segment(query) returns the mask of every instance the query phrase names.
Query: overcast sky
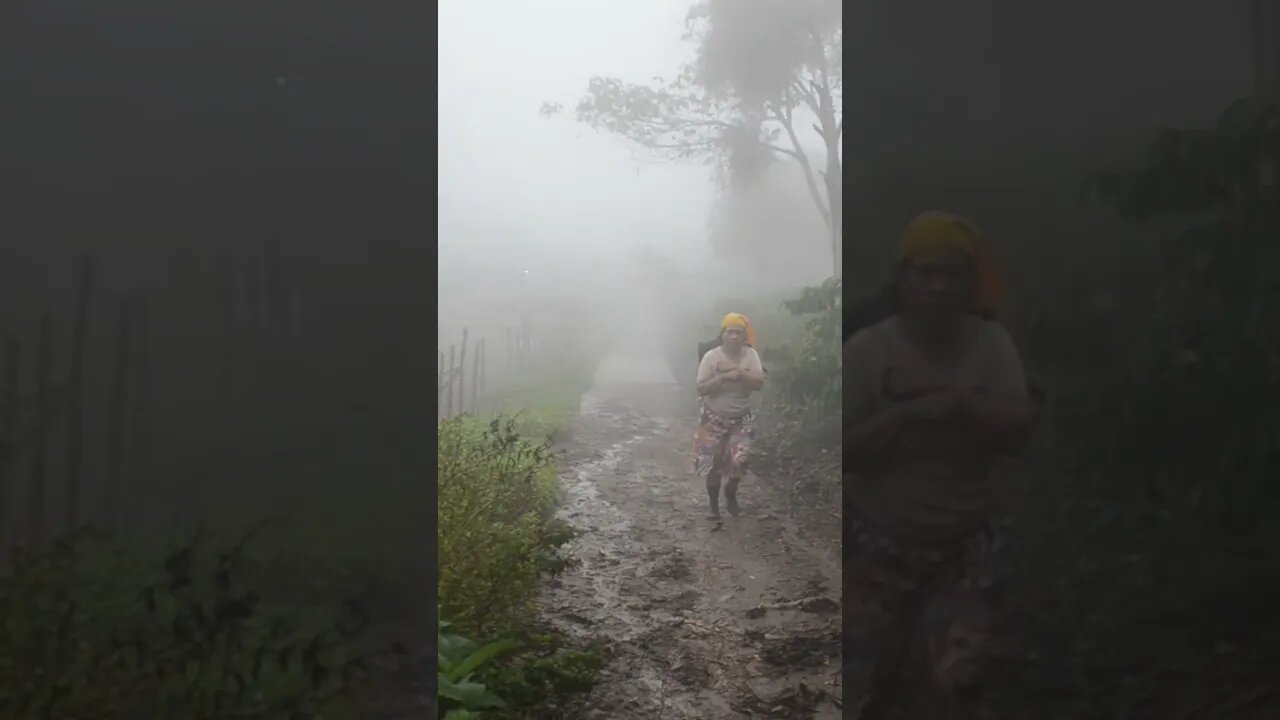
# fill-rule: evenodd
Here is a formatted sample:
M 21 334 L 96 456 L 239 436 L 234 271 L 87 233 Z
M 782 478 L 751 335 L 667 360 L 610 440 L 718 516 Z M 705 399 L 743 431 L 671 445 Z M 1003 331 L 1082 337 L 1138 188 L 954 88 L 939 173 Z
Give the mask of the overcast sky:
M 689 0 L 650 0 L 624 3 L 595 0 L 486 0 L 444 0 L 439 7 L 439 217 L 442 275 L 449 272 L 443 260 L 481 238 L 515 246 L 513 250 L 545 248 L 599 254 L 650 243 L 666 250 L 683 263 L 710 253 L 706 236 L 714 192 L 706 167 L 656 165 L 638 159 L 620 138 L 597 134 L 573 121 L 571 110 L 593 75 L 608 75 L 639 82 L 673 74 L 692 50 L 680 40 Z M 571 112 L 549 120 L 538 114 L 542 101 L 560 102 Z

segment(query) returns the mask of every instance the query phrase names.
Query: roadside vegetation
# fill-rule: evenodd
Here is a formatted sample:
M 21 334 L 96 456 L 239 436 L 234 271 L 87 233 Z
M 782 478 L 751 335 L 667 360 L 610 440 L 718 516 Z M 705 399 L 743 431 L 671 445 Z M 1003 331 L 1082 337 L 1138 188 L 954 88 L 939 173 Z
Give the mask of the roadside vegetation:
M 1275 109 L 1247 99 L 1230 104 L 1212 127 L 1164 131 L 1152 137 L 1137 162 L 1096 172 L 1086 185 L 1088 199 L 1134 222 L 1133 237 L 1158 229 L 1154 252 L 1144 254 L 1149 286 L 1103 285 L 1117 297 L 1108 315 L 1069 334 L 1048 329 L 1066 326 L 1067 317 L 1050 315 L 1020 338 L 1037 359 L 1079 358 L 1050 368 L 1058 381 L 1069 371 L 1080 391 L 1051 395 L 1046 432 L 1026 522 L 1027 552 L 1008 621 L 1018 636 L 1044 650 L 1043 657 L 1009 657 L 999 692 L 1011 707 L 1029 707 L 1050 688 L 1070 717 L 1272 717 L 1280 706 L 1273 690 L 1280 638 L 1264 609 L 1276 605 L 1280 496 L 1274 479 L 1280 469 L 1280 419 L 1274 403 L 1280 371 L 1280 337 L 1271 318 L 1277 303 L 1277 187 L 1268 171 L 1280 158 Z M 1092 348 L 1087 358 L 1072 346 Z
M 81 528 L 48 542 L 14 545 L 0 565 L 0 717 L 22 720 L 55 717 L 107 720 L 274 717 L 360 719 L 384 704 L 369 684 L 389 672 L 385 630 L 409 626 L 423 614 L 418 599 L 422 592 L 420 509 L 427 495 L 420 486 L 427 453 L 408 439 L 411 424 L 394 418 L 361 417 L 346 425 L 269 434 L 246 425 L 240 445 L 184 478 L 195 487 L 218 486 L 199 522 L 178 523 L 192 529 L 163 531 L 153 523 L 115 532 Z M 406 688 L 398 702 L 420 702 L 425 692 Z M 376 491 L 351 479 L 375 477 Z M 406 646 L 426 645 L 417 638 L 402 638 Z
M 369 624 L 361 603 L 301 608 L 261 593 L 253 581 L 255 560 L 243 544 L 220 546 L 195 538 L 154 562 L 96 532 L 83 530 L 65 537 L 46 548 L 14 550 L 0 579 L 0 715 L 17 720 L 28 718 L 79 717 L 105 720 L 276 717 L 355 719 L 363 717 L 358 690 L 367 665 L 353 640 Z
M 537 363 L 492 401 L 497 412 L 484 416 L 466 414 L 440 421 L 438 431 L 439 600 L 440 604 L 438 691 L 441 718 L 557 718 L 567 698 L 590 690 L 604 659 L 598 649 L 573 647 L 540 624 L 535 601 L 545 581 L 567 568 L 558 550 L 574 537 L 570 527 L 555 517 L 559 489 L 553 444 L 566 436 L 594 366 L 582 359 L 556 358 Z

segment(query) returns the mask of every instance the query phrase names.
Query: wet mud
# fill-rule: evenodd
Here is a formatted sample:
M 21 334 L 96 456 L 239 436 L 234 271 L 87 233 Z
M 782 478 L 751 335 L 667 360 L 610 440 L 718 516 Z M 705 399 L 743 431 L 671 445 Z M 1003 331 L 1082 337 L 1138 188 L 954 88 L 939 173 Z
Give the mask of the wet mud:
M 596 688 L 573 712 L 573 718 L 624 720 L 632 718 L 840 718 L 840 568 L 838 555 L 809 543 L 802 532 L 805 520 L 789 514 L 781 483 L 750 475 L 739 492 L 743 515 L 714 522 L 706 518 L 704 485 L 691 471 L 690 448 L 695 422 L 688 399 L 673 380 L 651 370 L 665 365 L 628 360 L 606 361 L 582 404 L 571 438 L 562 450 L 563 517 L 581 533 L 566 550 L 576 565 L 548 586 L 541 603 L 545 620 L 572 637 L 605 642 L 609 661 Z

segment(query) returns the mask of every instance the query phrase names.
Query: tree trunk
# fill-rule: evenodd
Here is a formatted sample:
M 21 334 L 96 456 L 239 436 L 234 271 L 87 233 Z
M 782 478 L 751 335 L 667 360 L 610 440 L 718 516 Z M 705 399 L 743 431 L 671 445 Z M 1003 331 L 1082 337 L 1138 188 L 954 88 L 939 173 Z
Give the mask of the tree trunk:
M 819 94 L 819 116 L 820 126 L 816 128 L 823 138 L 826 157 L 825 170 L 823 174 L 828 201 L 828 217 L 831 236 L 833 267 L 833 277 L 839 278 L 842 274 L 842 248 L 843 206 L 842 168 L 839 152 L 841 129 L 837 116 L 833 98 L 829 89 L 824 82 L 817 90 Z
M 842 180 L 840 163 L 834 144 L 829 141 L 827 167 L 824 178 L 829 202 L 829 227 L 833 268 L 833 277 L 840 278 L 842 274 L 842 230 L 843 226 L 842 189 Z
M 771 112 L 773 119 L 781 125 L 790 141 L 791 149 L 787 154 L 793 157 L 799 164 L 808 192 L 827 228 L 832 261 L 832 276 L 839 278 L 841 273 L 842 189 L 841 165 L 838 152 L 840 135 L 840 126 L 835 114 L 834 100 L 828 88 L 823 85 L 814 84 L 804 102 L 818 116 L 819 124 L 814 126 L 814 130 L 823 138 L 826 158 L 824 170 L 818 171 L 814 168 L 800 140 L 793 123 L 794 117 L 790 109 L 784 106 Z M 822 176 L 824 188 L 819 190 L 816 176 Z

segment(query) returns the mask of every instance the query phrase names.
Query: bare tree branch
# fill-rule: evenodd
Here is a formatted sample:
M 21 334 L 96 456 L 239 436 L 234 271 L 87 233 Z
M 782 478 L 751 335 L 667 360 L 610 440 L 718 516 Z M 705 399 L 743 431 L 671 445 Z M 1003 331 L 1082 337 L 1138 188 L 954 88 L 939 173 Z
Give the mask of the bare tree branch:
M 817 207 L 825 223 L 830 224 L 831 216 L 827 201 L 823 198 L 814 176 L 814 170 L 794 128 L 789 111 L 779 111 L 778 107 L 773 107 L 768 110 L 772 116 L 785 130 L 795 152 L 793 156 L 800 165 L 809 194 Z M 786 107 L 785 102 L 782 107 Z

